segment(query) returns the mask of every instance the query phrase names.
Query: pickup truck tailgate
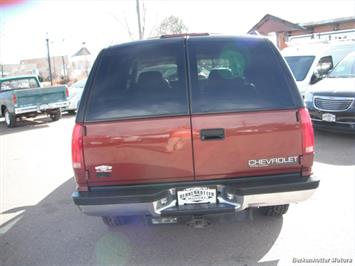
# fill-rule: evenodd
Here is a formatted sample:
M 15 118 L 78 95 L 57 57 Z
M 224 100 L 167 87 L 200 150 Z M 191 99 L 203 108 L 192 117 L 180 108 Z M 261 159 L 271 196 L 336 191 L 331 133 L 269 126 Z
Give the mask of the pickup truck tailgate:
M 17 107 L 23 107 L 35 105 L 47 104 L 66 101 L 66 87 L 64 86 L 60 86 L 56 87 L 38 88 L 31 89 L 27 89 L 17 90 L 14 92 L 16 96 Z

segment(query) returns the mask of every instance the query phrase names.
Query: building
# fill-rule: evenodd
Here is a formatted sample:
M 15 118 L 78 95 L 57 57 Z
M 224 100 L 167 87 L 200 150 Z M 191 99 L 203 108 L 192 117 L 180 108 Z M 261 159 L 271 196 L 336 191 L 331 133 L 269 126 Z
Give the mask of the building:
M 92 66 L 93 58 L 91 54 L 87 48 L 83 46 L 73 56 L 69 57 L 68 55 L 64 56 L 50 56 L 51 64 L 51 69 L 53 81 L 56 83 L 63 81 L 72 80 L 77 80 L 88 76 L 88 72 L 89 73 Z M 43 80 L 48 81 L 50 80 L 48 61 L 47 56 L 42 58 L 36 58 L 21 60 L 19 64 L 6 65 L 2 65 L 3 76 L 10 76 L 30 74 L 35 74 L 41 77 Z
M 255 25 L 247 32 L 250 34 L 258 34 L 268 36 L 272 39 L 274 38 L 274 41 L 281 50 L 290 44 L 311 42 L 317 40 L 323 41 L 338 40 L 355 39 L 355 16 L 311 22 L 305 23 L 293 23 L 271 15 L 267 14 Z
M 27 75 L 39 75 L 37 68 L 37 66 L 33 64 L 4 64 L 0 66 L 0 75 L 1 77 L 8 76 Z
M 87 77 L 91 69 L 93 60 L 94 58 L 86 47 L 83 47 L 71 57 L 67 56 L 50 56 L 51 64 L 51 69 L 53 81 L 56 83 L 64 81 L 72 80 L 73 81 Z M 37 75 L 45 81 L 49 81 L 50 79 L 48 61 L 47 56 L 42 58 L 36 58 L 20 60 L 20 64 L 4 64 L 0 65 L 0 76 L 10 76 L 25 75 L 30 74 Z
M 80 50 L 75 53 L 70 59 L 71 61 L 71 77 L 76 79 L 80 79 L 88 76 L 89 73 L 92 66 L 93 59 L 91 54 L 87 48 L 83 46 Z
M 69 57 L 67 56 L 52 56 L 51 59 L 51 64 L 52 76 L 53 80 L 59 79 L 66 78 L 69 76 L 70 72 L 70 66 Z M 35 66 L 38 75 L 45 80 L 49 80 L 49 74 L 48 59 L 49 58 L 46 57 L 42 58 L 37 58 L 21 60 L 20 65 L 30 66 Z M 24 74 L 28 74 L 26 73 L 21 73 Z

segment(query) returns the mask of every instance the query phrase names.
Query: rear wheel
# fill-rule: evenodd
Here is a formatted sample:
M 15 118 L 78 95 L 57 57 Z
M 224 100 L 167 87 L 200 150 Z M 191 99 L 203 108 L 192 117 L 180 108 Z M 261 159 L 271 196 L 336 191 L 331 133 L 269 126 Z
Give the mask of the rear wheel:
M 16 126 L 16 116 L 8 111 L 6 108 L 4 112 L 6 126 L 9 128 L 12 128 Z
M 55 109 L 57 110 L 53 110 L 50 114 L 50 117 L 52 121 L 58 121 L 62 116 L 62 114 L 60 109 Z
M 69 109 L 68 114 L 75 115 L 76 114 L 76 110 L 70 110 Z
M 279 205 L 273 206 L 261 207 L 260 210 L 262 214 L 266 216 L 277 217 L 281 216 L 287 212 L 289 207 L 289 204 L 285 205 Z

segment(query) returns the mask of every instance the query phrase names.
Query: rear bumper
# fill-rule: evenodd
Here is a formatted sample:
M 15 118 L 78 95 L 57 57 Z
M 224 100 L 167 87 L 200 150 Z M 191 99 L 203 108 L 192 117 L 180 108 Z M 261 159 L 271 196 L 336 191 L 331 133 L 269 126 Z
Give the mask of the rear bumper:
M 15 114 L 21 114 L 35 112 L 41 112 L 52 109 L 63 108 L 67 107 L 69 103 L 67 102 L 69 101 L 62 101 L 64 102 L 60 102 L 52 103 L 48 104 L 34 105 L 24 107 L 20 107 L 13 109 L 15 110 Z
M 68 104 L 64 109 L 64 111 L 77 110 L 79 100 L 81 99 L 79 98 L 75 98 L 77 97 L 73 98 L 72 98 L 68 100 Z
M 319 185 L 319 180 L 313 177 L 307 178 L 303 178 L 293 174 L 288 175 L 261 177 L 241 178 L 235 179 L 194 182 L 189 182 L 152 185 L 142 185 L 118 187 L 101 187 L 93 188 L 87 192 L 74 192 L 72 196 L 75 204 L 85 213 L 89 215 L 101 216 L 112 215 L 122 216 L 137 215 L 151 215 L 155 217 L 164 216 L 196 215 L 242 211 L 247 208 L 287 204 L 300 202 L 309 199 Z M 210 186 L 212 185 L 217 187 L 217 204 L 197 204 L 181 206 L 177 206 L 176 189 L 197 186 Z

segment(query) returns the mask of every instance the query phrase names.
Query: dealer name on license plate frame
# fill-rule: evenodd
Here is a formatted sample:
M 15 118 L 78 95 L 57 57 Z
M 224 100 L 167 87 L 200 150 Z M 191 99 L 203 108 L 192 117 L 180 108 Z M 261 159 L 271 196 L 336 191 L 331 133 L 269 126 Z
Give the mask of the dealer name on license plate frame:
M 216 188 L 206 187 L 191 187 L 193 188 L 188 188 L 180 190 L 177 191 L 177 193 L 178 205 L 193 204 L 208 203 L 215 204 L 217 201 L 217 192 Z

